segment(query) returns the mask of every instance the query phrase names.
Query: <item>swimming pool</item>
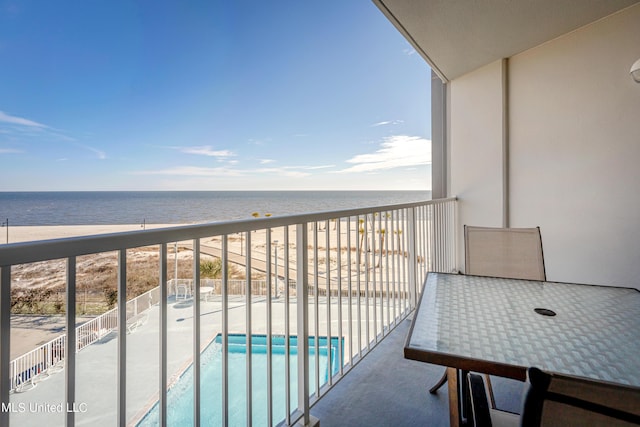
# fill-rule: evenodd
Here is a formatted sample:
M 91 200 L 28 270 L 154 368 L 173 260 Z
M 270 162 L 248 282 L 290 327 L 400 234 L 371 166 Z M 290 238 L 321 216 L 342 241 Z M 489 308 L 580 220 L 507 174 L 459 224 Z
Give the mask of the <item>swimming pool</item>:
M 222 337 L 220 333 L 201 354 L 201 395 L 200 416 L 202 425 L 220 425 L 222 421 L 222 369 L 221 347 Z M 242 334 L 228 334 L 228 367 L 229 425 L 246 425 L 246 336 Z M 265 425 L 267 421 L 267 337 L 263 335 L 252 335 L 251 343 L 252 353 L 252 420 L 255 425 Z M 190 366 L 167 393 L 167 425 L 193 425 L 193 366 Z M 273 411 L 274 425 L 284 419 L 286 414 L 285 377 L 285 336 L 272 336 L 272 359 Z M 343 345 L 342 340 L 332 337 L 328 346 L 326 337 L 318 337 L 318 360 L 320 367 L 320 386 L 327 382 L 329 373 L 328 358 L 327 353 L 331 351 L 331 372 L 336 375 L 342 362 L 338 358 L 338 346 Z M 297 337 L 293 336 L 289 338 L 290 357 L 290 372 L 291 408 L 297 408 Z M 309 337 L 310 394 L 315 391 L 315 337 Z M 141 427 L 158 425 L 158 402 L 137 425 Z

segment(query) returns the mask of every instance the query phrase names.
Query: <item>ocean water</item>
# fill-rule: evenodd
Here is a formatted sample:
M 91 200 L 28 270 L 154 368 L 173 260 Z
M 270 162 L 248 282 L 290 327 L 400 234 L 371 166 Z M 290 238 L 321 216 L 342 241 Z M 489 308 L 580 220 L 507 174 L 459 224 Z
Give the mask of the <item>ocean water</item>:
M 430 191 L 188 191 L 134 192 L 0 192 L 0 221 L 9 220 L 9 224 L 15 226 L 40 225 L 85 225 L 154 223 L 159 224 L 200 223 L 251 218 L 252 212 L 258 212 L 262 217 L 266 212 L 276 216 L 387 205 L 428 200 L 432 197 Z

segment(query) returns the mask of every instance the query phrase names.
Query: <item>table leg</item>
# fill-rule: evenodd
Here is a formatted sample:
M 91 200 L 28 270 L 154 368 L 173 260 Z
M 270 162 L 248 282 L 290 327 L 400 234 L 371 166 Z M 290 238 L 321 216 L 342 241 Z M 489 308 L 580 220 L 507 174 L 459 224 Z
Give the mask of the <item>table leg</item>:
M 441 378 L 429 391 L 429 393 L 433 394 L 437 393 L 437 390 L 444 385 L 447 381 L 447 373 L 446 368 L 445 370 L 442 377 Z
M 450 427 L 459 427 L 460 425 L 459 399 L 458 376 L 458 371 L 456 368 L 452 368 L 448 367 L 446 371 L 447 375 L 448 391 L 449 401 L 450 423 Z
M 466 385 L 467 381 L 468 371 L 452 368 L 447 368 L 446 372 L 447 376 L 449 401 L 450 423 L 451 427 L 457 427 L 473 424 L 470 420 L 471 402 L 469 393 Z

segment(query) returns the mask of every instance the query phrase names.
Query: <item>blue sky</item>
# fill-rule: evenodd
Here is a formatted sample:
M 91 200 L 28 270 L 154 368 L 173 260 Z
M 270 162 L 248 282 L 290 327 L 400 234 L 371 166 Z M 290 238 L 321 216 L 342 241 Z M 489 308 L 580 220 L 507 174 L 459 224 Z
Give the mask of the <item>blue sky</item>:
M 249 190 L 430 189 L 430 71 L 427 65 L 370 0 L 292 1 L 34 1 L 0 0 L 0 191 L 131 190 Z

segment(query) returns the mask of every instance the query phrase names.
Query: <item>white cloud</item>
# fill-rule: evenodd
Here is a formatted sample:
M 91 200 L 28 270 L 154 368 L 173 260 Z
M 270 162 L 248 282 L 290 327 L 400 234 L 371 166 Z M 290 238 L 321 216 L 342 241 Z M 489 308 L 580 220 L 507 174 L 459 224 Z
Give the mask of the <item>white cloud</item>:
M 260 164 L 267 164 L 275 162 L 275 160 L 271 159 L 259 159 Z
M 408 56 L 410 56 L 416 54 L 416 53 L 415 49 L 411 48 L 407 48 L 403 50 L 403 53 Z
M 248 139 L 248 142 L 253 145 L 263 145 L 268 143 L 272 141 L 272 138 L 268 137 L 267 138 L 263 138 L 259 139 L 252 138 Z
M 235 156 L 233 152 L 229 150 L 214 150 L 211 146 L 208 145 L 204 146 L 178 147 L 171 147 L 187 154 L 201 155 L 220 158 L 225 158 Z
M 374 127 L 389 125 L 395 125 L 404 123 L 404 121 L 402 120 L 392 120 L 388 121 L 383 121 L 372 124 L 371 126 Z
M 297 166 L 269 167 L 253 169 L 238 169 L 230 167 L 216 167 L 212 168 L 206 167 L 186 166 L 182 166 L 157 170 L 137 171 L 132 174 L 139 175 L 156 175 L 179 176 L 196 176 L 205 177 L 209 176 L 224 177 L 230 177 L 269 176 L 267 175 L 295 178 L 307 177 L 313 174 L 308 171 L 333 167 L 335 165 L 322 165 L 320 166 Z
M 5 148 L 0 148 L 0 154 L 13 154 L 22 153 L 23 151 L 15 149 Z
M 330 168 L 335 167 L 335 165 L 321 165 L 317 166 L 286 166 L 282 168 L 285 169 L 295 169 L 310 170 L 314 170 Z
M 338 173 L 367 172 L 372 172 L 396 168 L 406 168 L 416 166 L 423 166 L 431 163 L 431 141 L 420 137 L 412 136 L 399 135 L 385 138 L 378 149 L 374 153 L 357 155 L 346 162 L 355 165 L 336 172 Z
M 107 157 L 107 153 L 97 148 L 82 144 L 73 144 L 81 148 L 84 150 L 90 151 L 96 155 L 100 160 L 105 160 Z
M 181 166 L 159 170 L 153 170 L 132 172 L 136 175 L 159 175 L 182 176 L 243 176 L 244 174 L 242 171 L 228 168 L 212 168 L 189 166 Z
M 309 171 L 328 168 L 335 167 L 335 165 L 320 165 L 318 166 L 284 166 L 276 168 L 267 168 L 257 169 L 255 172 L 266 174 L 297 178 L 298 177 L 306 177 L 312 175 Z
M 3 129 L 0 129 L 0 133 L 11 135 L 18 135 L 22 138 L 46 138 L 48 142 L 58 140 L 68 142 L 75 142 L 76 139 L 66 135 L 64 131 L 32 120 L 17 116 L 13 116 L 2 111 L 0 111 L 0 125 L 4 123 L 11 126 L 7 126 Z
M 106 152 L 103 151 L 93 147 L 81 144 L 75 144 L 78 146 L 84 149 L 92 152 L 101 160 L 103 160 L 107 158 Z
M 266 174 L 273 174 L 286 177 L 298 178 L 305 177 L 311 174 L 307 172 L 302 172 L 298 170 L 291 170 L 291 168 L 284 167 L 282 168 L 265 168 L 256 170 L 256 172 Z
M 0 122 L 5 123 L 35 128 L 39 128 L 44 129 L 49 127 L 45 125 L 28 119 L 27 119 L 7 114 L 0 110 Z

